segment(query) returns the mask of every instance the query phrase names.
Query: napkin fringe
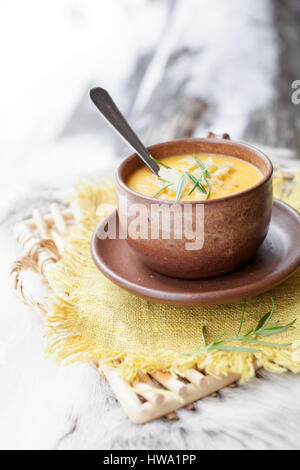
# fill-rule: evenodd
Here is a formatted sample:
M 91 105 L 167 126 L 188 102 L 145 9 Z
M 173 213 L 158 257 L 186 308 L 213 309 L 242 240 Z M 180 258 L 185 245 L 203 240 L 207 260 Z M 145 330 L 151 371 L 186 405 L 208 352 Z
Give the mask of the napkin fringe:
M 254 376 L 257 367 L 262 367 L 270 372 L 281 373 L 288 371 L 295 373 L 300 373 L 300 341 L 296 341 L 288 348 L 282 349 L 266 347 L 258 353 L 210 351 L 191 356 L 187 356 L 173 351 L 159 350 L 152 355 L 134 354 L 126 354 L 119 351 L 104 349 L 83 337 L 80 333 L 74 332 L 74 326 L 79 320 L 70 303 L 63 298 L 56 298 L 56 302 L 52 307 L 52 313 L 48 317 L 47 328 L 48 344 L 45 352 L 46 356 L 53 355 L 58 363 L 70 364 L 101 360 L 110 364 L 118 369 L 125 380 L 131 383 L 137 379 L 140 371 L 151 374 L 157 371 L 169 372 L 175 376 L 181 376 L 187 370 L 193 367 L 206 371 L 206 373 L 215 377 L 228 375 L 233 373 L 241 376 L 241 382 L 245 382 Z

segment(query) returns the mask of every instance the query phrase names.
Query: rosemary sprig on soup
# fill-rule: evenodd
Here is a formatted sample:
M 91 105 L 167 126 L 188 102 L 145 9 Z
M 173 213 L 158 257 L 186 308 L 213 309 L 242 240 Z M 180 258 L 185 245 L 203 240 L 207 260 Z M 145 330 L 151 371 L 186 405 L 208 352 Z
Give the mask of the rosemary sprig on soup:
M 178 155 L 164 158 L 162 161 L 152 157 L 160 166 L 159 177 L 155 175 L 146 167 L 141 167 L 134 171 L 129 177 L 126 184 L 133 190 L 141 194 L 155 198 L 164 200 L 185 201 L 198 201 L 219 198 L 231 195 L 245 190 L 257 184 L 261 180 L 262 175 L 258 168 L 239 158 L 225 155 L 206 154 Z

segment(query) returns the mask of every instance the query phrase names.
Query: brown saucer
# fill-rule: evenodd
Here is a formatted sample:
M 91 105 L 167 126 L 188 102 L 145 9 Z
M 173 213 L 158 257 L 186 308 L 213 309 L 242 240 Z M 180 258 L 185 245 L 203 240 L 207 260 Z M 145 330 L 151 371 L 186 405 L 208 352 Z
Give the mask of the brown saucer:
M 300 215 L 292 208 L 279 200 L 275 200 L 273 208 L 269 232 L 265 241 L 253 258 L 244 266 L 226 275 L 202 280 L 186 280 L 176 279 L 156 273 L 143 264 L 133 252 L 125 240 L 118 239 L 112 240 L 108 239 L 104 240 L 99 239 L 96 234 L 99 227 L 95 230 L 91 242 L 91 253 L 96 264 L 103 274 L 115 283 L 133 293 L 147 299 L 164 303 L 183 305 L 202 305 L 226 303 L 239 300 L 251 295 L 267 291 L 284 280 L 300 267 L 300 246 L 299 242 L 300 226 Z M 114 217 L 115 211 L 99 224 L 105 226 L 109 218 Z

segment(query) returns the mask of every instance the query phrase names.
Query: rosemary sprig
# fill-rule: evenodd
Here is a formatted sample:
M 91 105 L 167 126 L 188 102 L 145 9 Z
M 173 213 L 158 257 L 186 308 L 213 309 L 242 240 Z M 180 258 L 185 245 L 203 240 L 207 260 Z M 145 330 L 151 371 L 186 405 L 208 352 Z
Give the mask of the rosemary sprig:
M 158 180 L 164 182 L 169 183 L 171 182 L 161 177 L 158 177 Z
M 188 196 L 190 196 L 198 186 L 198 180 L 197 180 L 190 192 L 189 191 Z
M 179 201 L 180 199 L 186 183 L 186 179 L 184 173 L 180 178 L 177 185 L 175 197 L 175 200 Z M 156 197 L 157 196 L 166 189 L 173 184 L 167 180 L 159 176 L 158 175 L 158 180 L 168 183 L 168 184 L 163 187 L 162 188 L 152 195 L 152 197 Z M 173 168 L 169 166 L 163 162 L 155 158 L 151 155 L 150 155 L 153 160 L 161 166 L 162 166 L 168 169 L 172 169 Z
M 161 166 L 162 166 L 168 169 L 172 169 L 172 168 L 163 162 L 155 158 L 151 155 L 150 156 L 152 159 L 153 160 Z
M 244 319 L 245 312 L 246 308 L 246 299 L 243 303 L 241 318 L 241 319 L 237 335 L 239 335 L 241 331 Z
M 280 320 L 270 323 L 275 310 L 275 303 L 273 298 L 271 298 L 272 306 L 271 310 L 260 319 L 256 327 L 245 334 L 241 334 L 246 308 L 246 302 L 243 303 L 242 313 L 237 335 L 227 339 L 222 340 L 226 333 L 226 332 L 216 338 L 208 345 L 205 334 L 205 327 L 202 328 L 202 338 L 204 346 L 190 353 L 185 353 L 186 356 L 192 356 L 202 352 L 215 350 L 220 351 L 231 351 L 255 353 L 260 352 L 260 349 L 251 347 L 235 346 L 228 343 L 238 342 L 247 343 L 251 345 L 275 347 L 276 348 L 284 348 L 289 347 L 292 343 L 285 344 L 281 344 L 268 342 L 257 339 L 257 337 L 278 334 L 283 332 L 293 327 L 296 321 L 296 319 L 286 325 L 273 326 L 278 324 Z
M 200 182 L 200 178 L 197 179 L 196 177 L 187 171 L 185 173 L 188 178 L 194 183 L 194 187 L 192 189 L 189 193 L 188 195 L 189 195 L 198 187 L 200 191 L 201 191 L 205 194 L 207 194 L 207 192 L 203 185 Z
M 184 174 L 180 177 L 180 178 L 178 182 L 176 190 L 175 199 L 177 201 L 179 201 L 182 195 L 182 193 L 184 189 L 186 182 L 186 178 Z
M 207 177 L 204 177 L 207 184 L 208 188 L 206 199 L 206 200 L 210 197 L 211 191 L 211 187 L 210 182 L 205 178 Z
M 202 176 L 205 181 L 205 182 L 207 185 L 208 189 L 206 197 L 206 201 L 208 199 L 211 193 L 211 186 L 209 180 L 208 182 L 208 178 L 211 178 L 211 174 L 210 173 L 204 164 L 197 156 L 198 155 L 193 154 L 193 156 L 196 162 L 202 171 Z
M 205 176 L 209 178 L 211 178 L 211 175 L 209 171 L 206 167 L 204 163 L 196 156 L 198 155 L 193 154 L 193 156 L 195 160 L 198 165 L 202 170 L 203 171 Z
M 170 186 L 172 186 L 172 183 L 170 183 L 166 185 L 161 188 L 152 195 L 152 197 L 156 198 L 155 197 L 157 196 Z
M 267 336 L 269 336 L 281 333 L 294 326 L 296 319 L 284 326 L 276 327 L 272 328 L 268 328 L 264 331 L 259 334 L 263 336 L 269 335 Z
M 206 195 L 206 199 L 208 199 L 211 193 L 211 187 L 209 182 L 207 178 L 210 178 L 211 176 L 208 170 L 205 166 L 196 155 L 193 155 L 195 159 L 202 171 L 201 177 L 197 179 L 190 173 L 186 171 L 185 174 L 194 184 L 193 188 L 191 190 L 188 194 L 188 196 L 192 194 L 196 188 L 197 188 Z M 186 183 L 186 179 L 183 174 L 178 183 L 177 189 L 176 191 L 175 200 L 180 200 L 182 193 Z M 158 178 L 160 181 L 168 183 L 168 184 L 155 193 L 152 197 L 156 197 L 169 186 L 172 184 L 167 180 L 163 178 L 159 177 Z M 150 154 L 150 157 L 158 164 L 168 169 L 172 169 L 172 167 L 157 159 Z M 201 183 L 202 176 L 205 181 L 208 188 L 207 191 Z

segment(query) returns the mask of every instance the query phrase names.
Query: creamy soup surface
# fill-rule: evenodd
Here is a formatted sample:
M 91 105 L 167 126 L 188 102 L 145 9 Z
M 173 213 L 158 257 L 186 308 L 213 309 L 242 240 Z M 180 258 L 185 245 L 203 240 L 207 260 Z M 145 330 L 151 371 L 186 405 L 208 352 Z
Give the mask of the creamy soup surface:
M 197 154 L 196 157 L 192 155 L 179 155 L 163 158 L 162 163 L 170 168 L 160 165 L 160 179 L 155 175 L 145 166 L 141 167 L 131 174 L 127 180 L 128 187 L 140 194 L 153 197 L 164 200 L 174 200 L 177 193 L 177 200 L 184 201 L 190 201 L 220 198 L 243 191 L 258 183 L 262 178 L 262 173 L 254 166 L 238 158 L 225 155 L 203 154 Z M 199 165 L 197 158 L 204 164 L 204 167 Z M 199 185 L 194 185 L 198 181 Z

